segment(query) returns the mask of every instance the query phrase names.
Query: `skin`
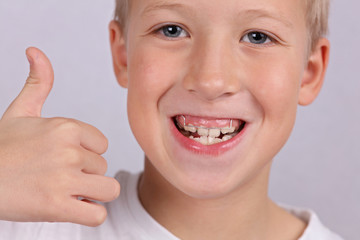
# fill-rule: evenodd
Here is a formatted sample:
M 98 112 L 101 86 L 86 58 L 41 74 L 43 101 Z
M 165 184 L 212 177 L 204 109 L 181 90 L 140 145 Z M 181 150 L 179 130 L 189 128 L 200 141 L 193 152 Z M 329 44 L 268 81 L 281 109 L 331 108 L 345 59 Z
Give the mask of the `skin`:
M 88 199 L 106 202 L 114 200 L 120 194 L 120 185 L 115 179 L 104 176 L 107 168 L 106 160 L 100 155 L 106 151 L 108 143 L 104 135 L 96 128 L 88 124 L 74 119 L 58 118 L 41 118 L 41 109 L 53 85 L 54 75 L 49 59 L 38 49 L 31 47 L 26 52 L 30 65 L 30 72 L 22 91 L 5 112 L 0 121 L 0 220 L 30 222 L 40 221 L 57 222 L 71 222 L 89 226 L 97 226 L 104 222 L 107 214 L 106 209 L 101 205 L 91 201 Z
M 130 31 L 124 33 L 116 22 L 110 22 L 110 37 L 115 73 L 120 86 L 128 88 L 128 113 L 131 129 L 145 153 L 145 169 L 139 184 L 139 197 L 146 210 L 163 226 L 182 239 L 298 239 L 305 227 L 305 223 L 284 211 L 269 199 L 267 191 L 271 161 L 287 140 L 294 124 L 298 104 L 307 105 L 314 100 L 321 88 L 329 57 L 329 41 L 321 38 L 311 54 L 307 54 L 307 36 L 304 7 L 302 1 L 272 0 L 227 0 L 225 4 L 216 0 L 184 0 L 180 1 L 132 0 L 127 26 Z M 235 147 L 221 154 L 199 154 L 181 147 L 170 130 L 170 117 L 184 113 L 200 117 L 233 118 L 246 120 L 248 124 L 245 136 Z M 275 40 L 260 46 L 249 42 L 243 37 L 251 30 L 263 31 Z M 157 29 L 168 23 L 175 24 L 187 31 L 178 38 L 169 38 Z

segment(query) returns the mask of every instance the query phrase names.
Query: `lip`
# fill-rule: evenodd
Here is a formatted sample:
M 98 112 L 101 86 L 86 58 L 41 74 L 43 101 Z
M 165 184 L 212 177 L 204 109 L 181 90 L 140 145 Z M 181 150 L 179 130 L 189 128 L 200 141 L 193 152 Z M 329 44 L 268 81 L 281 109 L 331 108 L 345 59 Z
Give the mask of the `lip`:
M 227 141 L 211 145 L 204 145 L 200 143 L 190 139 L 181 134 L 175 125 L 173 118 L 169 118 L 169 121 L 170 129 L 174 137 L 179 144 L 187 150 L 197 154 L 213 156 L 218 156 L 232 149 L 238 144 L 242 141 L 247 130 L 249 124 L 250 123 L 246 122 L 244 128 L 235 136 L 229 140 Z

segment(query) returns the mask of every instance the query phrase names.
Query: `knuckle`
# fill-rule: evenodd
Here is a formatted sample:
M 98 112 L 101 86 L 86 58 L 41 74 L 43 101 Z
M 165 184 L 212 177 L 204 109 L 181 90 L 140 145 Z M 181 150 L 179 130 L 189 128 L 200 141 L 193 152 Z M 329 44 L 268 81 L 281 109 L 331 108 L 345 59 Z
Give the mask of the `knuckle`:
M 68 136 L 75 136 L 73 135 L 79 136 L 80 132 L 80 125 L 74 119 L 60 118 L 55 118 L 54 121 L 55 128 L 58 132 L 66 134 Z
M 59 185 L 59 189 L 62 193 L 69 194 L 72 189 L 73 189 L 74 185 L 74 183 L 78 183 L 79 181 L 79 180 L 72 171 L 65 171 L 58 175 L 57 180 L 57 181 Z
M 67 209 L 64 209 L 64 199 L 60 197 L 52 197 L 50 204 L 48 213 L 49 215 L 49 219 L 52 219 L 54 221 L 58 220 L 59 217 L 60 219 L 60 212 L 65 212 L 63 211 Z
M 68 202 L 68 198 L 72 195 L 73 186 L 77 181 L 76 176 L 65 171 L 61 171 L 52 174 L 52 178 L 47 181 L 45 181 L 36 189 L 37 195 L 33 200 L 37 202 L 32 205 L 40 206 L 37 210 L 38 216 L 43 221 L 56 222 L 61 221 L 66 221 L 69 214 Z
M 38 205 L 42 207 L 41 208 L 39 212 L 41 216 L 43 216 L 45 220 L 52 221 L 56 221 L 58 217 L 59 213 L 59 209 L 61 209 L 63 204 L 63 200 L 59 195 L 55 194 L 47 193 L 43 193 L 41 197 L 41 199 L 38 203 Z
M 72 171 L 62 171 L 62 172 L 55 174 L 54 173 L 53 183 L 56 183 L 56 187 L 54 187 L 53 194 L 54 195 L 52 200 L 59 204 L 61 203 L 57 201 L 62 201 L 62 198 L 66 196 L 70 196 L 74 194 L 78 185 L 79 179 L 77 175 Z
M 41 80 L 37 78 L 30 72 L 29 75 L 26 80 L 26 83 L 28 86 L 31 85 L 29 86 L 34 85 L 39 85 L 41 82 Z
M 62 151 L 62 155 L 60 159 L 61 162 L 68 166 L 78 166 L 82 163 L 83 159 L 80 149 L 73 147 L 69 147 L 63 150 Z

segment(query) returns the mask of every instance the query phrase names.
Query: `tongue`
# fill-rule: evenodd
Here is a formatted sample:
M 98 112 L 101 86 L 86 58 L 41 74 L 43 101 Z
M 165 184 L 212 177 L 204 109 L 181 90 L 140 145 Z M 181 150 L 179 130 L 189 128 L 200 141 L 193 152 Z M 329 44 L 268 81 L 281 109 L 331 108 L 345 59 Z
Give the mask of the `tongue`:
M 202 126 L 208 128 L 225 128 L 230 127 L 231 123 L 231 119 L 222 119 L 210 118 L 198 117 L 186 115 L 182 115 L 176 117 L 177 122 L 184 126 L 184 125 L 188 126 L 190 125 L 199 127 Z M 240 120 L 234 119 L 233 119 L 232 123 L 232 127 L 234 127 L 237 129 L 240 125 Z M 184 120 L 184 116 L 185 118 L 185 123 Z

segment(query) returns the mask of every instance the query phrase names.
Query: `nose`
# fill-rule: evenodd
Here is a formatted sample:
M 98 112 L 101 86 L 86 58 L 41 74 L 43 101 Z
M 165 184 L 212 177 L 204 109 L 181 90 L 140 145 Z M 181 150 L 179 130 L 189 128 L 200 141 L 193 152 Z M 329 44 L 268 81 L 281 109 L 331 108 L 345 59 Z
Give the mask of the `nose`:
M 199 96 L 199 97 L 209 101 L 213 101 L 223 97 L 232 95 L 240 91 L 241 85 L 241 71 L 239 63 L 239 58 L 237 55 L 237 48 L 224 39 L 222 38 L 209 38 L 207 40 L 199 42 L 198 44 L 194 45 L 189 61 L 189 69 L 183 81 L 183 85 L 185 89 Z

